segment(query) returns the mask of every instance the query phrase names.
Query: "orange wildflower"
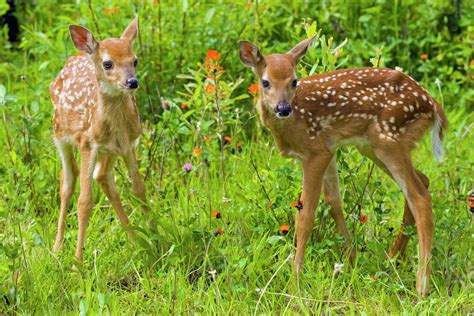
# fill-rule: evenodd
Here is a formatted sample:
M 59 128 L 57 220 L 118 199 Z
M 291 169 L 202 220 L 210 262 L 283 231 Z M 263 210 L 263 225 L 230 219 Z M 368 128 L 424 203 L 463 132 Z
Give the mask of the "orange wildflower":
M 241 152 L 242 151 L 242 147 L 240 142 L 238 142 L 237 144 L 236 142 L 236 147 L 237 151 Z
M 258 96 L 257 95 L 259 91 L 259 84 L 257 83 L 253 83 L 253 84 L 249 86 L 248 91 L 248 93 L 254 96 Z
M 209 135 L 207 135 L 204 137 L 204 141 L 207 143 L 209 143 L 212 139 L 213 138 Z
M 279 229 L 280 233 L 285 234 L 287 234 L 289 230 L 289 226 L 285 224 L 281 225 L 280 224 Z
M 263 11 L 267 11 L 269 8 L 270 7 L 266 5 L 262 5 L 264 6 L 261 6 L 261 10 Z
M 212 218 L 219 219 L 221 218 L 221 215 L 219 211 L 217 210 L 215 210 L 212 215 Z
M 215 60 L 217 61 L 221 59 L 221 54 L 219 53 L 215 50 L 208 50 L 206 58 L 207 61 Z
M 303 207 L 303 200 L 301 199 L 297 200 L 299 201 L 295 201 L 291 203 L 291 207 L 294 207 L 298 209 L 299 210 L 301 210 Z
M 252 2 L 248 2 L 245 4 L 247 8 L 252 8 L 253 7 L 253 3 Z
M 107 8 L 104 8 L 103 13 L 106 17 L 107 16 L 119 13 L 120 9 L 116 7 L 111 7 Z
M 193 150 L 193 154 L 194 156 L 198 156 L 202 154 L 202 150 L 199 148 L 194 148 Z
M 364 214 L 363 213 L 360 217 L 360 221 L 363 225 L 364 224 L 367 222 L 368 218 L 368 216 Z
M 420 58 L 423 60 L 425 60 L 429 57 L 428 56 L 426 53 L 422 53 L 424 54 L 421 54 Z
M 227 136 L 225 136 L 223 137 L 225 144 L 228 144 L 232 142 L 233 141 L 231 137 Z
M 222 235 L 222 228 L 220 227 L 218 227 L 216 231 L 216 232 L 218 235 Z
M 181 109 L 186 111 L 187 110 L 189 109 L 186 103 L 182 103 L 181 105 Z
M 216 86 L 208 84 L 207 84 L 205 88 L 205 92 L 208 94 L 212 94 L 215 93 L 216 89 L 217 89 Z

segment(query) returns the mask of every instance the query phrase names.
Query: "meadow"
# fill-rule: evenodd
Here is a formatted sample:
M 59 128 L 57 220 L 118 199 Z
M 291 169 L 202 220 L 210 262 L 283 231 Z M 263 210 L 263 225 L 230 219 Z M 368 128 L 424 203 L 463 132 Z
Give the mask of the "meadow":
M 473 216 L 466 200 L 473 187 L 474 103 L 474 6 L 472 1 L 409 0 L 347 1 L 239 1 L 77 0 L 14 1 L 21 31 L 16 42 L 9 42 L 7 27 L 0 27 L 0 285 L 0 314 L 293 314 L 474 314 Z M 300 77 L 342 68 L 370 66 L 398 67 L 421 83 L 444 107 L 450 124 L 444 141 L 445 161 L 439 164 L 432 155 L 430 136 L 426 136 L 413 153 L 414 164 L 429 177 L 435 224 L 430 297 L 419 300 L 415 288 L 418 245 L 415 226 L 405 226 L 405 233 L 412 236 L 404 258 L 388 259 L 387 252 L 401 225 L 404 199 L 396 184 L 353 148 L 339 149 L 337 156 L 345 216 L 352 236 L 352 245 L 359 251 L 353 268 L 342 252 L 342 238 L 338 235 L 327 205 L 321 201 L 306 255 L 305 270 L 297 280 L 292 272 L 295 249 L 295 206 L 301 192 L 302 172 L 299 161 L 279 156 L 270 132 L 260 125 L 254 106 L 258 92 L 257 78 L 239 61 L 237 40 L 244 39 L 258 43 L 264 54 L 285 52 L 309 35 L 317 38 L 298 68 Z M 140 32 L 134 48 L 140 62 L 137 71 L 141 86 L 136 94 L 143 126 L 137 153 L 152 213 L 144 215 L 139 201 L 132 194 L 127 172 L 122 161 L 115 168 L 117 187 L 137 235 L 132 242 L 103 193 L 94 185 L 94 202 L 82 269 L 73 272 L 74 250 L 77 237 L 77 189 L 68 215 L 64 250 L 52 253 L 59 212 L 59 174 L 62 166 L 52 139 L 52 108 L 48 87 L 68 57 L 77 53 L 69 37 L 68 24 L 78 24 L 88 27 L 98 39 L 119 35 L 135 15 L 139 18 Z M 0 0 L 0 16 L 8 10 L 7 0 Z

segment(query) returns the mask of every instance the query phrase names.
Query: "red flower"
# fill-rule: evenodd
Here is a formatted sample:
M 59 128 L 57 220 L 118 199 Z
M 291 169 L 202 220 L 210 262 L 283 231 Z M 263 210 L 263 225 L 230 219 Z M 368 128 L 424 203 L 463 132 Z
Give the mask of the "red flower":
M 368 216 L 364 214 L 363 214 L 361 215 L 360 216 L 360 221 L 363 225 L 364 224 L 367 222 L 368 218 Z
M 298 209 L 299 210 L 301 210 L 303 207 L 303 200 L 301 199 L 297 200 L 299 201 L 295 201 L 291 203 L 291 207 L 294 207 Z
M 181 109 L 185 111 L 189 109 L 186 103 L 182 103 L 181 105 Z
M 212 215 L 212 218 L 219 219 L 221 218 L 221 215 L 219 211 L 217 210 L 215 210 Z
M 216 235 L 222 235 L 222 228 L 220 227 L 218 227 L 216 231 Z
M 289 226 L 285 224 L 279 226 L 279 230 L 281 234 L 285 235 L 287 234 L 289 230 Z
M 193 150 L 193 154 L 194 156 L 198 156 L 202 154 L 202 150 L 199 148 L 194 148 Z
M 215 50 L 208 50 L 206 58 L 206 61 L 210 61 L 212 60 L 219 61 L 221 58 L 221 54 L 219 53 Z
M 253 83 L 253 84 L 249 86 L 248 91 L 248 93 L 255 97 L 256 96 L 258 95 L 259 89 L 259 84 L 257 83 Z
M 425 60 L 429 57 L 428 56 L 426 53 L 422 53 L 424 54 L 421 54 L 420 58 L 423 60 Z

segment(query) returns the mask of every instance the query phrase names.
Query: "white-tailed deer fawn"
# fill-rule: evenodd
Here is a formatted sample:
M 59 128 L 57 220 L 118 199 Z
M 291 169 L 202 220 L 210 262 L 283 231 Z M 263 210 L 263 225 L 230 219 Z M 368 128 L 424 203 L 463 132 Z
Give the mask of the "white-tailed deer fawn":
M 63 168 L 61 174 L 60 191 L 61 201 L 57 235 L 54 247 L 55 252 L 62 246 L 68 204 L 74 191 L 76 179 L 80 173 L 80 194 L 78 202 L 78 238 L 75 257 L 82 262 L 86 231 L 93 203 L 92 188 L 92 178 L 97 180 L 116 212 L 122 224 L 127 227 L 129 221 L 116 190 L 112 170 L 117 157 L 122 157 L 131 177 L 133 193 L 143 201 L 145 211 L 149 211 L 145 201 L 145 187 L 139 171 L 134 151 L 136 142 L 141 132 L 140 118 L 133 93 L 139 86 L 135 75 L 137 59 L 132 50 L 132 45 L 138 31 L 138 23 L 135 18 L 125 30 L 120 38 L 111 38 L 98 42 L 89 30 L 80 26 L 72 25 L 68 28 L 75 46 L 81 53 L 68 59 L 62 70 L 49 87 L 54 110 L 53 126 L 55 142 L 61 157 Z M 76 162 L 75 147 L 77 147 L 81 157 L 81 167 L 79 172 Z
M 285 54 L 274 54 L 264 57 L 255 45 L 246 41 L 240 41 L 240 59 L 246 65 L 251 67 L 260 80 L 261 92 L 256 106 L 262 123 L 271 130 L 281 155 L 298 157 L 303 163 L 303 207 L 296 216 L 297 249 L 295 259 L 295 273 L 302 269 L 306 244 L 314 225 L 315 214 L 322 186 L 325 201 L 331 206 L 331 213 L 339 233 L 348 241 L 349 234 L 342 211 L 338 180 L 335 152 L 339 146 L 350 144 L 356 146 L 361 153 L 369 158 L 397 182 L 406 199 L 403 220 L 404 224 L 416 224 L 419 238 L 419 264 L 417 274 L 417 289 L 419 297 L 429 294 L 430 265 L 433 233 L 432 205 L 428 187 L 429 181 L 423 173 L 415 169 L 410 158 L 410 153 L 425 131 L 432 127 L 432 142 L 435 156 L 441 161 L 443 132 L 447 125 L 447 120 L 442 108 L 424 89 L 411 78 L 401 72 L 384 68 L 343 69 L 298 80 L 296 74 L 297 63 L 305 54 L 312 40 L 308 39 L 301 42 Z M 388 254 L 393 257 L 399 252 L 404 253 L 409 237 L 403 234 L 403 225 Z

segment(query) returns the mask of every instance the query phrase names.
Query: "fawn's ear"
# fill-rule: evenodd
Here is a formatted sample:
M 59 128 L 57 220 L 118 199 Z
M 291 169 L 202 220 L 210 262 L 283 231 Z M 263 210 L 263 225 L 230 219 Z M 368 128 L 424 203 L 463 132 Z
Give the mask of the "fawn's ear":
M 309 47 L 313 41 L 314 37 L 303 40 L 299 43 L 290 50 L 287 54 L 291 56 L 294 60 L 295 64 L 297 64 L 301 58 L 305 55 Z
M 246 41 L 240 41 L 239 43 L 240 55 L 240 59 L 242 63 L 253 68 L 255 68 L 264 58 L 256 45 L 250 42 Z
M 138 33 L 138 20 L 136 17 L 127 27 L 121 36 L 122 39 L 127 39 L 131 42 L 133 42 L 136 37 Z
M 87 29 L 81 26 L 75 25 L 69 25 L 69 29 L 72 40 L 76 48 L 80 51 L 88 53 L 88 54 L 92 54 L 97 47 L 98 43 L 95 39 L 91 32 Z

